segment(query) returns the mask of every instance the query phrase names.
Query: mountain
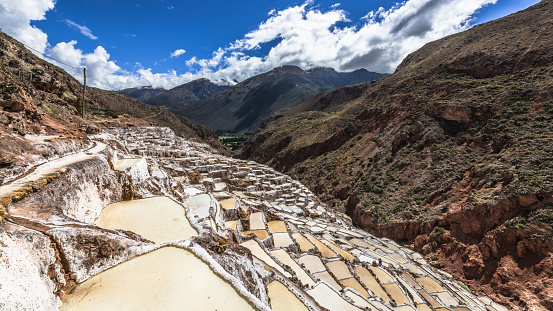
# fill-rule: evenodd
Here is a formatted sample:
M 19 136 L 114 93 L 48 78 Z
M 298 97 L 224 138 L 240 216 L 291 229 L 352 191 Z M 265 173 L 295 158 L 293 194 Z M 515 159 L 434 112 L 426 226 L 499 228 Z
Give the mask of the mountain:
M 146 101 L 149 104 L 157 106 L 170 106 L 175 103 L 184 102 L 193 102 L 208 98 L 230 87 L 226 85 L 218 85 L 207 79 L 198 79 L 161 93 L 154 97 Z
M 347 213 L 357 225 L 378 235 L 391 238 L 420 252 L 436 266 L 446 270 L 478 293 L 486 293 L 511 306 L 527 309 L 553 309 L 553 303 L 553 144 L 553 1 L 543 1 L 526 10 L 429 43 L 405 58 L 393 74 L 374 83 L 349 86 L 319 94 L 295 108 L 267 119 L 249 142 L 241 157 L 268 164 L 302 181 L 324 201 Z
M 175 102 L 152 100 L 148 102 L 155 105 L 162 105 L 169 108 L 174 113 L 183 115 L 214 130 L 238 133 L 255 132 L 263 120 L 279 110 L 296 106 L 319 92 L 351 84 L 355 84 L 377 79 L 385 75 L 369 72 L 363 69 L 348 73 L 340 73 L 328 68 L 319 68 L 305 71 L 298 67 L 292 66 L 281 66 L 266 73 L 255 76 L 210 97 L 204 100 Z
M 182 116 L 177 116 L 166 109 L 145 104 L 125 95 L 93 88 L 86 88 L 86 111 L 85 118 L 81 118 L 81 110 L 83 87 L 77 80 L 60 68 L 37 57 L 17 41 L 0 31 L 0 108 L 0 128 L 2 148 L 0 155 L 0 165 L 12 165 L 16 155 L 25 143 L 22 137 L 27 134 L 67 135 L 82 137 L 97 131 L 98 127 L 155 125 L 169 127 L 179 135 L 207 142 L 221 151 L 226 152 L 213 131 Z
M 119 90 L 116 92 L 118 93 L 126 95 L 141 101 L 145 102 L 149 100 L 166 91 L 165 89 L 161 88 L 153 88 L 150 86 L 144 86 L 139 88 L 135 87 L 136 88 L 130 88 Z
M 158 107 L 147 104 L 125 95 L 114 92 L 93 88 L 87 88 L 87 99 L 94 104 L 86 109 L 93 115 L 116 116 L 123 114 L 127 114 L 133 118 L 142 120 L 152 125 L 163 126 L 171 128 L 177 135 L 184 137 L 206 142 L 216 149 L 224 154 L 229 152 L 220 142 L 217 135 L 210 129 L 183 116 L 174 114 L 164 107 Z M 131 123 L 119 124 L 117 121 L 114 125 L 110 119 L 101 123 L 107 126 L 119 126 L 134 125 Z

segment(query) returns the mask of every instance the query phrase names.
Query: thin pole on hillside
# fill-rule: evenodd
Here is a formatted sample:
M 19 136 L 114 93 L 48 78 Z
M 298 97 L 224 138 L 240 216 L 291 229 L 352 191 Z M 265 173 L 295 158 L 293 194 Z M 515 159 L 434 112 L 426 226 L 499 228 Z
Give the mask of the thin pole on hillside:
M 83 88 L 82 106 L 81 109 L 82 117 L 84 120 L 85 116 L 85 101 L 86 83 L 86 68 L 83 68 L 84 81 Z

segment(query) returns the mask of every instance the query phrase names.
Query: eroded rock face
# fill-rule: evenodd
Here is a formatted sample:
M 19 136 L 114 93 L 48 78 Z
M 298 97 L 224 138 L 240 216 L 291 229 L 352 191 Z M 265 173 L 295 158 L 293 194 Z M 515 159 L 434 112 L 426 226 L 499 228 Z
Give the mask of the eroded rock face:
M 0 277 L 1 281 L 0 300 L 0 310 L 56 310 L 61 304 L 59 297 L 55 295 L 57 281 L 64 282 L 63 273 L 60 277 L 60 267 L 56 264 L 55 251 L 50 246 L 51 242 L 49 238 L 41 233 L 18 226 L 4 221 L 0 226 Z M 55 281 L 50 278 L 51 274 Z
M 455 105 L 451 104 L 449 105 L 445 105 L 439 106 L 436 112 L 437 115 L 442 118 L 451 121 L 455 121 L 460 123 L 467 122 L 471 121 L 472 113 L 471 109 L 469 107 L 462 105 Z
M 353 220 L 359 225 L 379 235 L 403 241 L 405 245 L 421 253 L 435 265 L 448 271 L 467 284 L 474 291 L 479 291 L 493 297 L 502 303 L 517 305 L 528 309 L 537 308 L 550 308 L 552 302 L 548 294 L 553 287 L 551 261 L 553 249 L 552 234 L 551 228 L 535 218 L 544 219 L 543 211 L 535 211 L 537 206 L 549 206 L 553 197 L 531 195 L 522 198 L 518 196 L 510 201 L 506 200 L 492 206 L 482 205 L 469 210 L 463 210 L 445 215 L 439 220 L 420 223 L 412 222 L 393 224 L 382 226 L 373 223 L 371 218 L 363 211 L 352 210 Z M 527 286 L 536 281 L 540 286 Z M 444 231 L 436 231 L 440 227 Z

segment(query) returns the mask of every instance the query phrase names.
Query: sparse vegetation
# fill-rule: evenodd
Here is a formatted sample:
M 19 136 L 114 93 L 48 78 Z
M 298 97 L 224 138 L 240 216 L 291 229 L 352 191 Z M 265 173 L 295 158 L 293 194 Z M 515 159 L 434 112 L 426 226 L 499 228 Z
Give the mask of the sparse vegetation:
M 462 281 L 456 280 L 457 284 L 459 285 L 469 292 L 471 292 L 470 288 L 465 284 Z
M 244 134 L 226 133 L 223 133 L 219 134 L 219 139 L 224 146 L 235 153 L 240 153 L 245 144 L 248 140 L 251 135 L 249 134 Z
M 432 232 L 430 234 L 431 237 L 434 237 L 439 236 L 445 233 L 446 231 L 446 229 L 444 227 L 436 226 Z

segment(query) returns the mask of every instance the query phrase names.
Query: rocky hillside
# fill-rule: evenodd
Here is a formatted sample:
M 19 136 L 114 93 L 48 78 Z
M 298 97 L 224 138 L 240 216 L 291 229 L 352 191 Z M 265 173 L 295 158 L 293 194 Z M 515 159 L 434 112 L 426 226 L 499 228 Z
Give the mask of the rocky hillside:
M 87 87 L 85 119 L 81 118 L 81 109 L 83 86 L 75 79 L 60 68 L 37 57 L 18 42 L 4 33 L 0 33 L 0 117 L 2 137 L 0 141 L 3 146 L 0 156 L 4 165 L 9 166 L 15 163 L 20 153 L 18 148 L 23 148 L 20 139 L 25 134 L 69 135 L 83 137 L 87 133 L 97 132 L 98 127 L 115 126 L 157 125 L 170 127 L 179 135 L 209 142 L 220 150 L 224 150 L 214 133 L 210 129 L 161 108 L 148 105 L 124 95 Z
M 123 89 L 116 92 L 122 94 L 123 94 L 139 100 L 143 102 L 145 102 L 149 100 L 166 91 L 165 89 L 159 88 L 153 88 L 150 86 L 144 86 L 139 88 L 137 88 L 139 87 Z
M 373 85 L 367 84 L 322 93 L 289 113 L 269 119 L 251 140 L 243 157 L 269 164 L 298 178 L 337 209 L 347 212 L 360 227 L 409 245 L 480 293 L 484 292 L 513 307 L 553 309 L 553 161 L 553 1 L 543 1 L 533 7 L 512 15 L 430 43 L 406 58 L 394 73 Z
M 294 66 L 282 66 L 266 73 L 248 79 L 228 89 L 203 100 L 177 103 L 157 102 L 152 101 L 148 103 L 167 106 L 172 112 L 183 115 L 214 130 L 239 133 L 255 132 L 263 120 L 279 110 L 296 106 L 319 92 L 347 85 L 360 83 L 377 79 L 385 75 L 359 70 L 349 73 L 339 73 L 332 69 L 319 68 L 306 71 Z
M 87 88 L 88 93 L 87 98 L 93 105 L 87 106 L 87 112 L 94 116 L 100 116 L 101 118 L 112 117 L 99 122 L 106 126 L 133 126 L 136 120 L 143 123 L 146 122 L 153 125 L 170 127 L 177 135 L 206 142 L 219 151 L 224 153 L 228 152 L 220 142 L 217 135 L 210 129 L 183 116 L 174 114 L 164 107 L 158 107 L 149 105 L 125 95 L 114 92 L 93 88 Z M 134 120 L 129 123 L 127 120 L 129 116 Z
M 207 79 L 198 79 L 176 87 L 170 90 L 161 93 L 147 101 L 144 101 L 149 104 L 157 106 L 165 106 L 172 107 L 173 104 L 185 102 L 192 102 L 208 98 L 229 88 L 227 85 L 217 85 Z

